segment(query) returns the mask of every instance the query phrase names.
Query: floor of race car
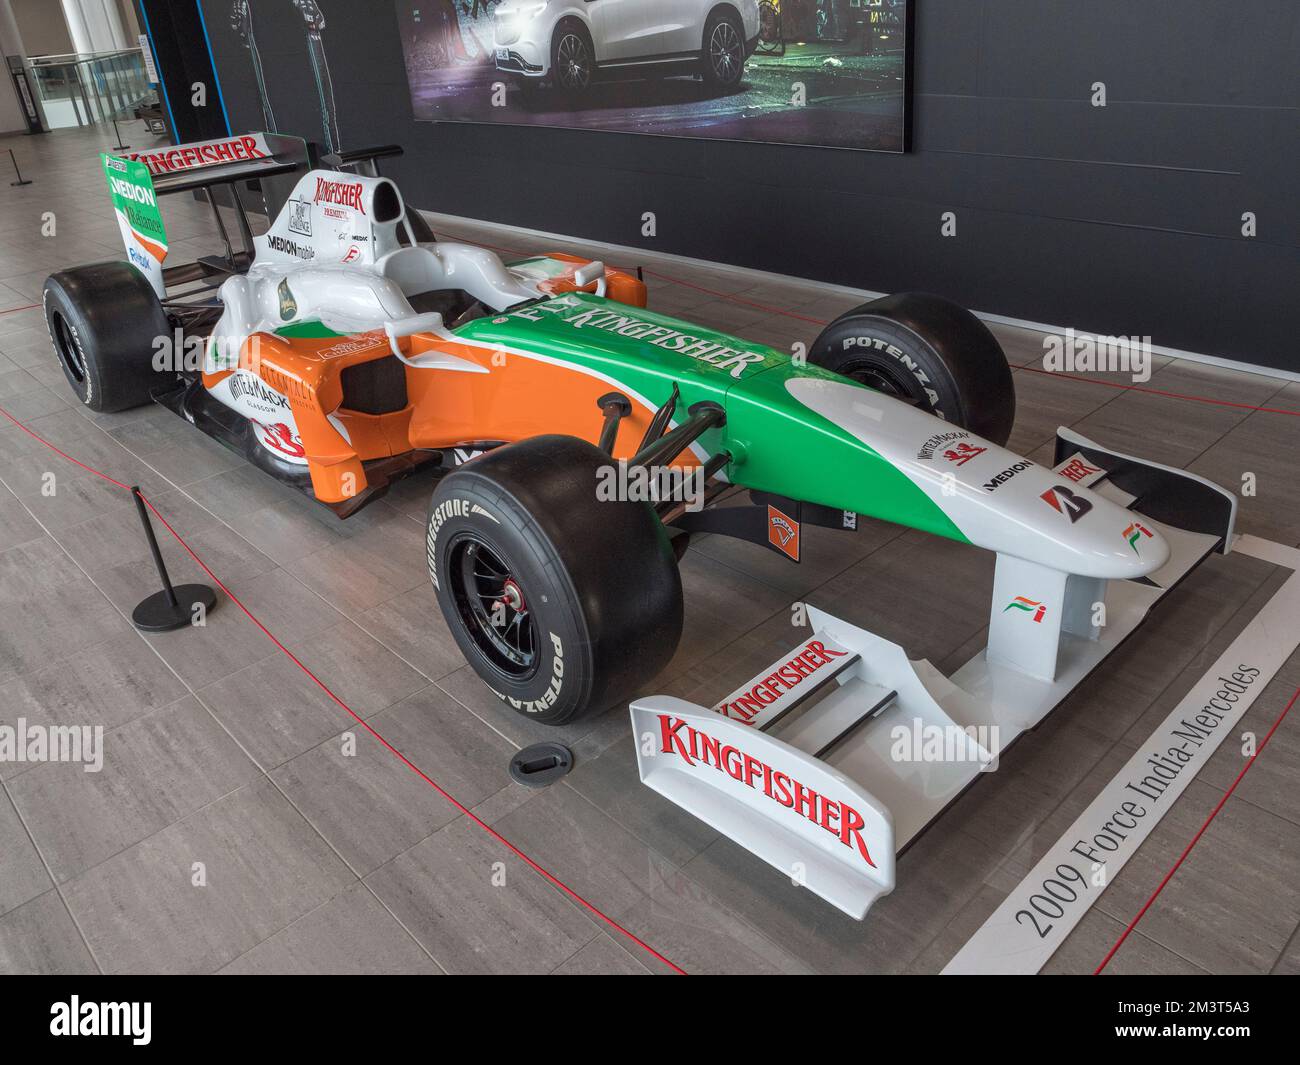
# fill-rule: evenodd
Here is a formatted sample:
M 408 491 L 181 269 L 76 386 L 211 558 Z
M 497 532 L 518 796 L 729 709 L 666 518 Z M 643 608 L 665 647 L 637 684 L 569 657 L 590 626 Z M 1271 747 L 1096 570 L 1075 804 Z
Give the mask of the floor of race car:
M 220 577 L 301 660 L 429 775 L 575 891 L 688 972 L 938 972 L 1277 588 L 1287 572 L 1247 556 L 1212 557 L 1105 666 L 946 813 L 899 862 L 896 890 L 858 924 L 639 784 L 625 707 L 559 731 L 537 727 L 504 708 L 467 668 L 445 629 L 425 574 L 423 520 L 431 480 L 416 476 L 345 524 L 156 408 L 95 417 L 76 404 L 51 354 L 38 304 L 44 275 L 61 266 L 121 255 L 95 153 L 111 141 L 73 130 L 38 138 L 1 138 L 36 184 L 0 190 L 0 407 L 80 461 L 143 490 Z M 67 763 L 0 763 L 0 972 L 321 971 L 640 973 L 666 967 L 552 887 L 360 730 L 229 602 L 200 629 L 146 638 L 126 618 L 156 583 L 130 498 L 60 458 L 8 423 L 0 431 L 0 724 L 104 724 L 103 772 Z M 701 538 L 683 560 L 687 626 L 676 658 L 649 690 L 712 702 L 791 645 L 790 604 L 802 599 L 894 640 L 951 672 L 979 647 L 991 590 L 992 556 L 944 540 L 866 520 L 857 535 L 805 528 L 802 566 L 748 544 Z M 1144 392 L 1118 373 L 1076 381 L 1026 369 L 1015 373 L 1020 407 L 1011 447 L 1046 460 L 1056 425 L 1236 487 L 1252 472 L 1258 493 L 1241 501 L 1240 530 L 1294 546 L 1300 538 L 1300 383 L 1160 358 Z M 1300 972 L 1300 713 L 1291 715 L 1108 967 L 1107 972 Z M 784 347 L 855 302 L 816 287 L 654 258 L 651 307 Z M 1046 967 L 1047 972 L 1092 972 L 1167 873 L 1243 767 L 1242 750 L 1231 736 Z M 546 738 L 572 744 L 578 765 L 563 782 L 535 792 L 510 783 L 506 764 L 517 746 Z M 163 202 L 176 260 L 215 250 L 205 207 L 176 199 Z M 1240 725 L 1262 737 L 1300 683 L 1300 656 L 1292 656 Z M 556 245 L 461 220 L 439 232 L 526 252 Z M 1016 366 L 1039 364 L 1041 333 L 995 329 Z M 162 546 L 176 581 L 205 579 L 169 537 Z M 41 236 L 43 212 L 54 212 L 57 235 Z M 342 754 L 346 731 L 356 732 L 355 756 Z

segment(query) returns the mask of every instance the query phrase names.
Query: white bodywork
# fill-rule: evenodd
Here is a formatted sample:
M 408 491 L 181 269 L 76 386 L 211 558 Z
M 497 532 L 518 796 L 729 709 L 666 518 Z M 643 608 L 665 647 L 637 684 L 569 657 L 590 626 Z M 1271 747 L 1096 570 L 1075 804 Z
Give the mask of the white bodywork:
M 386 179 L 316 169 L 303 176 L 268 232 L 255 238 L 255 260 L 247 272 L 224 281 L 219 292 L 225 308 L 205 353 L 204 373 L 235 371 L 210 390 L 215 399 L 261 426 L 260 443 L 282 460 L 306 465 L 290 403 L 255 374 L 237 367 L 248 338 L 305 322 L 317 322 L 339 334 L 388 333 L 369 343 L 383 342 L 401 356 L 393 338 L 442 327 L 441 316 L 417 314 L 408 297 L 439 290 L 460 289 L 495 311 L 541 295 L 536 280 L 507 268 L 494 252 L 466 244 L 415 245 L 398 187 Z M 365 344 L 366 338 L 341 339 L 341 345 Z M 400 244 L 401 231 L 407 232 L 410 246 Z
M 1023 498 L 1018 504 L 1001 495 L 994 511 L 983 496 L 986 472 L 1018 457 L 959 430 L 935 430 L 935 420 L 912 410 L 920 434 L 908 431 L 908 415 L 875 422 L 869 443 L 929 492 L 943 492 L 944 509 L 973 541 L 998 552 L 988 646 L 948 679 L 926 661 L 910 661 L 901 646 L 810 607 L 811 638 L 710 709 L 663 696 L 637 699 L 631 708 L 641 780 L 843 911 L 861 920 L 876 899 L 894 888 L 894 858 L 1018 736 L 1038 723 L 1139 626 L 1156 602 L 1218 546 L 1229 547 L 1235 510 L 1231 495 L 1196 476 L 1144 461 L 1138 465 L 1168 483 L 1180 480 L 1211 488 L 1229 514 L 1222 537 L 1162 524 L 1129 508 L 1134 499 L 1107 481 L 1106 470 L 1089 462 L 1084 453 L 1137 463 L 1062 428 L 1057 437 L 1076 452 L 1052 469 L 1031 464 L 1020 473 Z M 1116 557 L 1107 535 L 1042 536 L 1028 525 L 1044 526 L 1049 515 L 1031 503 L 1064 478 L 1102 519 L 1097 528 L 1118 534 L 1131 529 L 1143 552 L 1123 541 L 1139 562 Z M 863 422 L 834 404 L 855 400 L 862 390 L 829 382 L 793 380 L 791 392 L 844 427 Z M 937 434 L 950 445 L 973 440 L 982 453 L 954 452 L 964 468 L 987 458 L 984 468 L 965 470 L 955 489 L 932 468 L 932 457 L 918 457 L 917 442 Z M 872 862 L 833 833 L 836 811 L 851 810 Z M 803 810 L 788 802 L 772 781 L 800 780 L 822 797 Z M 702 752 L 700 736 L 716 737 L 720 753 Z M 1019 595 L 1034 606 L 1008 610 L 1003 602 Z M 939 743 L 937 758 L 924 746 Z

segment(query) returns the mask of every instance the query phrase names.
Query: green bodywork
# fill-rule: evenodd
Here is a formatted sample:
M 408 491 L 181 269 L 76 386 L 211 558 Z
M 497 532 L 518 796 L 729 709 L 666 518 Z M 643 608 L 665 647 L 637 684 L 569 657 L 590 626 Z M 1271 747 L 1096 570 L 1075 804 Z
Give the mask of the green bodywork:
M 725 426 L 701 437 L 700 444 L 709 454 L 728 451 L 734 457 L 726 470 L 729 480 L 746 487 L 866 515 L 967 542 L 948 516 L 902 472 L 849 432 L 795 400 L 784 386 L 791 377 L 822 377 L 842 382 L 846 379 L 813 366 L 797 364 L 790 354 L 649 311 L 586 294 L 571 293 L 472 321 L 454 331 L 465 339 L 546 357 L 602 374 L 655 407 L 669 399 L 674 382 L 679 387 L 678 422 L 691 405 L 705 400 L 722 404 L 727 414 Z

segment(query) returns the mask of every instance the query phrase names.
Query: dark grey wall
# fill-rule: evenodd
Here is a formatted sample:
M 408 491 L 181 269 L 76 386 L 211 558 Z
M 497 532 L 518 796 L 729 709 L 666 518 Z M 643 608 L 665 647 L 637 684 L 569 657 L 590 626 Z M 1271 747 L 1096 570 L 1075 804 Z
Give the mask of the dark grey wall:
M 387 167 L 413 203 L 426 208 L 886 291 L 919 288 L 937 291 L 979 310 L 1105 333 L 1151 335 L 1156 343 L 1300 372 L 1300 211 L 1296 207 L 1300 159 L 1300 3 L 1288 0 L 916 0 L 913 151 L 902 156 L 515 127 L 413 123 L 394 9 L 390 0 L 322 0 L 344 139 L 350 146 L 395 141 L 407 146 L 407 158 Z M 304 37 L 290 0 L 253 0 L 280 130 L 320 139 Z M 202 0 L 232 124 L 241 129 L 261 124 L 247 56 L 229 29 L 227 0 Z M 640 217 L 657 211 L 660 235 L 651 243 L 640 237 Z M 957 237 L 939 236 L 943 211 L 957 213 Z M 1090 106 L 1091 85 L 1105 82 L 1109 106 Z M 1241 215 L 1255 212 L 1259 235 L 1243 238 Z

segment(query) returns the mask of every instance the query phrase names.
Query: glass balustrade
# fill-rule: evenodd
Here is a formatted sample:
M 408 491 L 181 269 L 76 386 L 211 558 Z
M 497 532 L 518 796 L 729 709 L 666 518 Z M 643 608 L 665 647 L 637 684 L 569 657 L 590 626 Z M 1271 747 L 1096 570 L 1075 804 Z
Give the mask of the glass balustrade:
M 52 129 L 105 123 L 116 117 L 118 121 L 135 117 L 136 108 L 157 104 L 157 88 L 150 84 L 141 52 L 137 49 L 116 51 L 30 57 L 28 64 L 30 79 L 43 109 L 48 127 Z

